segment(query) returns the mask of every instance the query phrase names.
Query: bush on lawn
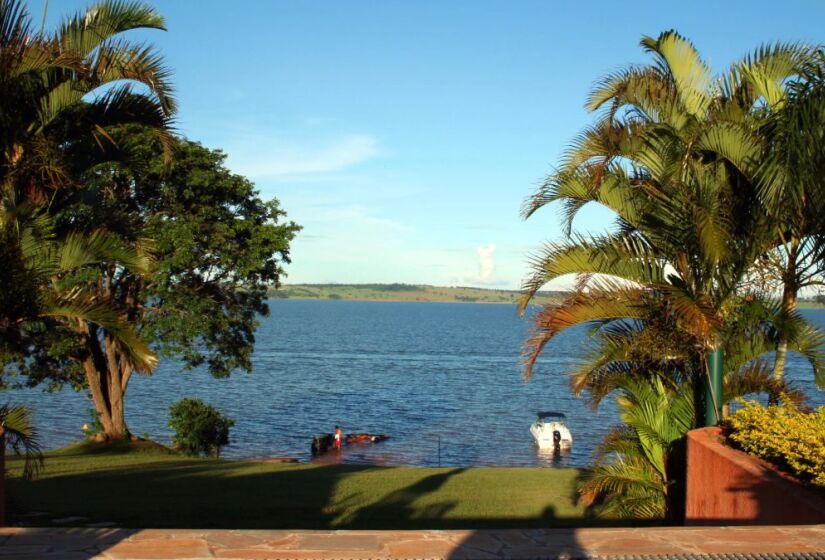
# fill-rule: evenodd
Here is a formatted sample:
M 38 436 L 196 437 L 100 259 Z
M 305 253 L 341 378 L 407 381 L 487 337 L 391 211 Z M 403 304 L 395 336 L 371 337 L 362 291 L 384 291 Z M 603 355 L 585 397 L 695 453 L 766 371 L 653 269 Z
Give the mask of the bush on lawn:
M 825 407 L 819 407 L 816 411 L 806 412 L 789 403 L 767 406 L 752 401 L 743 403 L 743 407 L 728 418 L 729 439 L 746 452 L 764 459 L 806 481 L 825 488 Z
M 234 419 L 225 416 L 212 406 L 205 403 L 199 399 L 185 398 L 169 407 L 170 425 L 175 431 L 172 442 L 175 449 L 190 455 L 213 455 L 219 458 L 221 448 L 229 443 L 229 430 L 235 423 Z

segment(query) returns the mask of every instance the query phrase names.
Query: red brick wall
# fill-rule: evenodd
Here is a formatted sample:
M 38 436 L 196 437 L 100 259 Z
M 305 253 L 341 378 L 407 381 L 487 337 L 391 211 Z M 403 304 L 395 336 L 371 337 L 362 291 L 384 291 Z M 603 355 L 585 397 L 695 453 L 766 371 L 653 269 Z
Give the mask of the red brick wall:
M 721 429 L 713 427 L 694 430 L 688 433 L 687 450 L 687 487 L 685 524 L 691 525 L 798 524 L 812 524 L 825 523 L 825 495 L 800 484 L 790 477 L 779 472 L 764 461 L 722 444 Z

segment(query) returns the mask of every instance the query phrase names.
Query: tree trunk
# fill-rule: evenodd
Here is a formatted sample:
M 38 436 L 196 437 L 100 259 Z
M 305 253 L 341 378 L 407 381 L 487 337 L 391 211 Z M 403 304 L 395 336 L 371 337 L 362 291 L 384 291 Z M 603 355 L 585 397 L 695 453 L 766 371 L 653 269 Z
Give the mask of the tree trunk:
M 6 524 L 6 486 L 5 457 L 5 429 L 0 425 L 0 527 L 4 527 Z
M 775 361 L 773 375 L 775 380 L 779 380 L 783 379 L 786 360 L 788 345 L 788 339 L 785 333 L 781 334 L 777 344 Z M 794 286 L 786 284 L 783 293 L 782 304 L 783 312 L 789 315 L 796 311 L 797 298 L 797 294 Z
M 103 436 L 110 442 L 128 437 L 129 433 L 125 420 L 123 400 L 132 370 L 123 359 L 114 341 L 107 335 L 100 336 L 96 326 L 84 324 L 86 332 L 86 344 L 89 354 L 83 361 L 84 370 L 94 406 L 103 429 Z
M 788 254 L 788 261 L 783 280 L 782 311 L 787 317 L 796 311 L 798 286 L 796 272 L 799 242 L 795 238 L 791 244 L 791 248 Z M 788 344 L 788 339 L 784 329 L 780 330 L 779 338 L 776 349 L 776 354 L 773 375 L 777 381 L 783 379 L 787 354 Z
M 724 353 L 722 347 L 718 345 L 707 354 L 707 372 L 705 382 L 705 399 L 704 426 L 716 426 L 721 421 L 722 415 L 722 406 L 724 403 Z

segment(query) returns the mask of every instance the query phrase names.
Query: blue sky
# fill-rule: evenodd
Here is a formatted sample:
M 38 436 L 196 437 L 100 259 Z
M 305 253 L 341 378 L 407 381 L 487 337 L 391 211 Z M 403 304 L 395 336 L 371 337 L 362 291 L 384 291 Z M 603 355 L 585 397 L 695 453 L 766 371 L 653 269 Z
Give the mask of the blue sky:
M 543 242 L 561 237 L 557 211 L 547 208 L 526 222 L 519 218 L 519 206 L 554 165 L 567 142 L 591 120 L 582 105 L 594 81 L 612 70 L 647 59 L 638 46 L 639 38 L 673 28 L 690 38 L 717 71 L 764 42 L 787 41 L 824 42 L 825 2 L 694 1 L 690 2 L 594 2 L 414 1 L 402 2 L 157 0 L 151 3 L 166 17 L 169 31 L 134 34 L 158 46 L 173 69 L 180 107 L 176 128 L 185 136 L 226 152 L 230 169 L 252 178 L 265 198 L 278 197 L 290 218 L 305 227 L 294 243 L 286 282 L 396 282 L 516 288 L 526 274 L 525 258 Z M 582 230 L 597 231 L 610 225 L 609 213 L 588 207 L 576 224 Z M 72 0 L 50 0 L 49 22 L 89 4 Z M 30 9 L 39 20 L 43 1 L 31 0 Z

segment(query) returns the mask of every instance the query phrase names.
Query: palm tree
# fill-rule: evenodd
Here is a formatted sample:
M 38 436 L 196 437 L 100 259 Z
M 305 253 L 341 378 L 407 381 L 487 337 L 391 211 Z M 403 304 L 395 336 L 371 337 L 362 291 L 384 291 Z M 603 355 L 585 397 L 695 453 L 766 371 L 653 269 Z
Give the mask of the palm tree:
M 585 472 L 579 488 L 581 500 L 587 506 L 598 505 L 599 514 L 627 518 L 678 521 L 682 512 L 684 488 L 679 485 L 683 475 L 684 435 L 693 427 L 695 414 L 691 391 L 682 387 L 670 388 L 663 377 L 655 376 L 644 380 L 625 379 L 618 389 L 617 402 L 623 424 L 612 429 L 597 450 L 597 463 Z
M 697 389 L 708 375 L 708 353 L 733 342 L 727 325 L 743 302 L 741 291 L 755 262 L 775 245 L 769 216 L 760 204 L 753 178 L 757 160 L 764 148 L 758 129 L 757 100 L 775 93 L 771 86 L 783 80 L 771 61 L 802 58 L 808 50 L 793 45 L 760 50 L 751 62 L 715 80 L 691 43 L 672 31 L 655 38 L 645 37 L 641 45 L 655 57 L 652 65 L 630 69 L 608 77 L 596 88 L 587 105 L 593 111 L 604 109 L 601 118 L 574 141 L 559 170 L 548 178 L 525 206 L 525 218 L 551 202 L 562 201 L 568 240 L 547 245 L 532 261 L 533 275 L 525 282 L 522 312 L 538 289 L 551 280 L 567 274 L 579 275 L 577 289 L 560 307 L 547 307 L 535 315 L 533 333 L 524 346 L 525 375 L 528 379 L 544 346 L 559 332 L 578 323 L 592 323 L 601 343 L 603 369 L 583 367 L 577 390 L 588 388 L 587 372 L 621 374 L 621 368 L 632 369 L 636 351 L 644 350 L 647 362 L 662 365 Z M 615 232 L 588 237 L 569 233 L 578 210 L 591 201 L 611 209 L 618 216 Z M 718 387 L 706 397 L 715 422 L 724 399 Z M 794 345 L 803 346 L 802 334 L 814 332 L 808 326 L 786 330 Z M 759 330 L 768 340 L 784 327 L 780 321 Z M 802 319 L 796 315 L 787 321 L 798 325 Z M 763 67 L 773 70 L 757 75 L 756 69 Z M 657 340 L 659 344 L 645 345 L 646 340 Z
M 152 132 L 167 149 L 171 143 L 170 126 L 175 107 L 169 71 L 155 48 L 131 41 L 122 35 L 134 29 L 164 29 L 164 20 L 155 10 L 140 1 L 104 0 L 64 20 L 54 31 L 35 31 L 24 4 L 19 0 L 0 0 L 0 113 L 4 116 L 0 137 L 0 191 L 5 206 L 1 261 L 10 277 L 31 279 L 17 284 L 19 298 L 5 297 L 0 310 L 0 326 L 16 346 L 18 359 L 34 346 L 33 333 L 44 332 L 43 323 L 48 317 L 63 325 L 72 323 L 88 337 L 102 337 L 120 349 L 126 365 L 138 371 L 150 371 L 158 361 L 129 325 L 129 317 L 82 285 L 69 286 L 69 272 L 96 264 L 114 269 L 131 266 L 139 274 L 145 274 L 149 263 L 146 240 L 133 240 L 127 244 L 102 231 L 82 234 L 60 231 L 58 240 L 50 223 L 45 229 L 50 233 L 43 236 L 33 224 L 16 224 L 18 208 L 47 220 L 44 209 L 53 215 L 75 199 L 64 193 L 84 188 L 80 178 L 100 164 L 124 158 L 126 150 L 114 140 L 126 125 L 138 125 Z M 85 379 L 98 411 L 105 411 L 109 393 L 115 389 L 88 361 L 101 360 L 100 356 L 79 356 L 87 373 Z M 120 431 L 109 425 L 107 434 Z
M 43 459 L 39 436 L 31 421 L 30 411 L 25 407 L 17 405 L 12 406 L 7 404 L 0 406 L 0 527 L 5 526 L 5 505 L 6 501 L 5 480 L 5 453 L 6 445 L 10 446 L 17 455 L 24 455 L 24 460 L 23 477 L 30 478 L 36 474 L 42 466 Z
M 0 133 L 0 183 L 7 193 L 14 193 L 18 199 L 44 202 L 52 191 L 74 185 L 79 170 L 117 156 L 110 130 L 123 124 L 136 123 L 150 126 L 162 137 L 166 137 L 175 103 L 169 82 L 169 72 L 154 49 L 120 37 L 126 31 L 143 28 L 163 29 L 163 18 L 151 8 L 139 2 L 120 0 L 105 0 L 67 19 L 53 32 L 33 31 L 30 16 L 21 0 L 0 0 L 0 112 L 3 116 L 3 127 Z
M 762 132 L 768 139 L 768 149 L 758 169 L 760 196 L 773 220 L 778 243 L 765 259 L 766 268 L 781 289 L 783 312 L 788 315 L 795 313 L 799 291 L 808 288 L 825 286 L 825 227 L 821 218 L 825 210 L 825 159 L 819 148 L 825 140 L 825 53 L 820 49 L 815 55 L 797 65 L 801 78 L 787 83 L 785 95 L 767 108 L 770 112 Z M 777 346 L 774 375 L 777 379 L 783 376 L 789 342 L 782 337 Z

